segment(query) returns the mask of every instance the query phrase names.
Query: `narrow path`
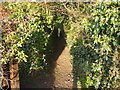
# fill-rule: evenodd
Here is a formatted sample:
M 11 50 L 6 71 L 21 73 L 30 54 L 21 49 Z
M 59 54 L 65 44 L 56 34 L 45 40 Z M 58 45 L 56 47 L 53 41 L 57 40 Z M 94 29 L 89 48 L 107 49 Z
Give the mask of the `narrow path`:
M 65 47 L 63 51 L 59 57 L 58 58 L 56 62 L 56 66 L 54 70 L 54 78 L 55 76 L 54 86 L 57 88 L 72 88 L 73 84 L 72 71 L 71 58 L 69 57 L 71 57 L 69 52 L 69 48 L 67 47 Z
M 48 74 L 47 75 L 43 75 L 41 71 L 41 73 L 37 73 L 37 75 L 35 78 L 33 74 L 33 77 L 29 78 L 27 82 L 26 81 L 22 81 L 21 86 L 23 88 L 72 88 L 73 86 L 72 70 L 71 59 L 70 53 L 69 52 L 69 48 L 67 47 L 65 47 L 57 59 L 55 63 L 54 61 L 54 66 L 52 67 L 54 67 L 52 71 Z

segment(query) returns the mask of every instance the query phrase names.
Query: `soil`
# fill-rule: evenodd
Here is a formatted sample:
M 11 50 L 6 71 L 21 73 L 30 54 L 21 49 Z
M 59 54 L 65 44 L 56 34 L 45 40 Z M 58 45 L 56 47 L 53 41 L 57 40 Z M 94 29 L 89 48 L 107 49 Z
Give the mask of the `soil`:
M 52 42 L 54 42 L 54 46 L 53 51 L 54 55 L 52 57 L 51 55 L 52 62 L 51 66 L 52 68 L 50 72 L 46 75 L 45 73 L 45 75 L 41 73 L 37 73 L 37 76 L 36 77 L 32 77 L 27 80 L 29 81 L 21 81 L 21 88 L 73 88 L 73 82 L 72 67 L 71 60 L 70 51 L 68 47 L 67 48 L 65 38 L 63 33 L 59 38 L 56 33 L 52 38 L 53 38 Z
M 73 86 L 72 87 L 73 83 L 73 79 L 72 76 L 73 78 L 72 71 L 72 66 L 70 60 L 71 62 L 71 58 L 69 54 L 69 48 L 65 47 L 65 48 L 62 53 L 59 57 L 57 61 L 56 62 L 56 66 L 54 70 L 54 78 L 55 76 L 54 86 L 57 88 L 72 88 Z

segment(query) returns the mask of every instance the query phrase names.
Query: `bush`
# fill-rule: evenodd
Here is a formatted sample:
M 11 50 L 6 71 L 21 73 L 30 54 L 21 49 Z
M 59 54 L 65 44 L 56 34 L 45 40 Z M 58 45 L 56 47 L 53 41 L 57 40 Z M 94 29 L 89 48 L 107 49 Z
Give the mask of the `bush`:
M 50 36 L 53 29 L 53 17 L 51 14 L 47 14 L 44 6 L 39 6 L 42 4 L 38 3 L 30 3 L 26 2 L 28 3 L 3 3 L 6 9 L 9 11 L 7 22 L 4 20 L 2 24 L 5 31 L 2 32 L 3 44 L 3 56 L 2 60 L 4 64 L 15 60 L 19 62 L 20 64 L 20 69 L 25 70 L 31 72 L 32 70 L 41 69 L 46 69 L 48 63 L 47 63 L 46 59 L 47 57 L 46 52 L 50 52 L 46 50 L 48 49 L 47 48 Z
M 84 19 L 84 24 L 85 28 L 79 36 L 80 36 L 77 40 L 77 42 L 72 46 L 71 50 L 71 54 L 73 57 L 73 62 L 74 72 L 79 78 L 77 81 L 78 87 L 87 87 L 93 86 L 96 88 L 116 88 L 120 87 L 119 85 L 119 81 L 120 73 L 119 74 L 120 68 L 120 64 L 119 66 L 120 59 L 119 55 L 120 51 L 120 40 L 119 19 L 118 4 L 120 3 L 112 3 L 108 4 L 102 3 L 95 6 L 94 5 L 92 12 L 92 16 L 93 18 L 88 19 Z
M 50 57 L 52 53 L 52 51 L 51 53 L 52 48 L 50 40 L 54 31 L 54 30 L 58 32 L 58 36 L 60 36 L 63 29 L 63 23 L 67 21 L 64 20 L 67 20 L 66 15 L 65 15 L 61 13 L 63 8 L 64 7 L 58 4 L 60 3 L 56 3 L 53 8 L 52 5 L 54 3 L 47 3 L 49 4 L 41 3 L 24 2 L 20 3 L 5 3 L 7 2 L 1 4 L 5 7 L 5 10 L 9 11 L 8 15 L 6 19 L 7 20 L 3 20 L 2 25 L 4 31 L 2 31 L 3 45 L 3 55 L 2 62 L 5 64 L 15 60 L 16 61 L 19 63 L 20 70 L 20 74 L 23 73 L 24 73 L 28 74 L 34 70 L 45 70 L 50 68 L 50 66 L 48 64 L 50 63 L 50 59 L 48 60 Z M 65 9 L 64 12 L 66 13 Z M 60 6 L 59 8 L 57 7 Z

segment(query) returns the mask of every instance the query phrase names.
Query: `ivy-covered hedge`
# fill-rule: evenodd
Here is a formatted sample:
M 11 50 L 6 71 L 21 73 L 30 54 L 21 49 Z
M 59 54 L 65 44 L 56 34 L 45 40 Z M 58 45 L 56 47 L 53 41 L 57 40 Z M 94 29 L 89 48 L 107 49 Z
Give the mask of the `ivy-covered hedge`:
M 49 68 L 50 68 L 48 64 L 50 61 L 50 56 L 52 55 L 51 48 L 52 50 L 52 46 L 50 46 L 51 37 L 54 31 L 57 32 L 58 36 L 60 36 L 63 29 L 64 28 L 60 26 L 67 20 L 66 15 L 65 15 L 61 13 L 63 8 L 63 6 L 58 3 L 55 3 L 54 7 L 53 6 L 54 3 L 49 3 L 47 4 L 43 2 L 44 3 L 35 2 L 37 3 L 27 2 L 22 2 L 10 3 L 6 2 L 1 4 L 3 5 L 5 11 L 7 11 L 7 15 L 2 22 L 2 29 L 3 27 L 2 34 L 3 41 L 2 45 L 3 47 L 2 56 L 3 54 L 2 63 L 4 64 L 8 63 L 12 61 L 16 61 L 19 63 L 20 71 L 27 74 L 32 71 L 35 70 L 41 70 L 39 69 L 45 70 Z M 66 13 L 66 10 L 63 11 Z M 57 7 L 60 6 L 59 8 Z M 48 59 L 49 57 L 49 61 Z
M 119 9 L 119 5 L 120 3 L 112 3 L 108 4 L 102 3 L 94 6 L 93 5 L 93 10 L 91 10 L 91 17 L 93 17 L 88 19 L 84 18 L 83 20 L 84 24 L 84 29 L 79 35 L 79 37 L 71 48 L 71 54 L 73 57 L 73 64 L 75 77 L 80 77 L 78 78 L 77 79 L 77 86 L 80 87 L 88 87 L 92 86 L 96 88 L 118 88 L 120 84 L 120 29 L 119 25 L 120 17 L 119 18 L 120 12 L 117 10 Z
M 49 41 L 53 31 L 56 30 L 59 38 L 61 31 L 64 28 L 67 35 L 66 39 L 68 44 L 70 44 L 71 52 L 72 57 L 73 55 L 73 71 L 75 79 L 77 79 L 77 87 L 88 87 L 93 86 L 96 88 L 114 88 L 119 87 L 120 69 L 120 41 L 119 18 L 119 13 L 118 11 L 120 3 L 100 4 L 94 4 L 92 5 L 88 3 L 84 3 L 78 4 L 74 3 L 70 4 L 71 3 L 66 3 L 67 7 L 63 6 L 66 4 L 56 3 L 50 3 L 46 4 L 44 3 L 39 3 L 24 2 L 20 3 L 3 3 L 7 11 L 8 15 L 2 22 L 2 28 L 3 26 L 2 35 L 2 62 L 5 64 L 11 61 L 18 61 L 21 69 L 22 73 L 26 73 L 30 72 L 35 69 L 46 69 L 48 63 L 47 59 L 48 55 L 48 49 Z
M 7 18 L 8 17 L 7 21 L 4 20 L 2 24 L 3 24 L 2 38 L 3 38 L 3 56 L 2 60 L 4 64 L 9 62 L 12 61 L 16 60 L 21 63 L 20 64 L 21 69 L 23 69 L 23 72 L 26 68 L 28 70 L 26 71 L 31 71 L 35 69 L 45 69 L 47 65 L 46 57 L 46 52 L 50 52 L 46 50 L 48 49 L 47 48 L 50 36 L 53 29 L 53 17 L 50 13 L 48 14 L 44 5 L 40 6 L 42 5 L 39 3 L 31 3 L 28 2 L 24 3 L 4 3 L 5 8 L 9 11 Z

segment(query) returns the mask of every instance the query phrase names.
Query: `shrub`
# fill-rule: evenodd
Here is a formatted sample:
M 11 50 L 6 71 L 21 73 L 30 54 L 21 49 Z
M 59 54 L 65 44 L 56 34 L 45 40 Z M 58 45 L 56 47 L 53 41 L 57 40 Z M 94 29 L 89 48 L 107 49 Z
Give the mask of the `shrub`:
M 120 64 L 119 66 L 120 59 L 119 55 L 120 49 L 120 40 L 119 19 L 118 4 L 120 3 L 112 3 L 108 4 L 102 3 L 95 6 L 94 5 L 92 12 L 92 17 L 94 18 L 88 19 L 84 19 L 85 24 L 84 22 L 85 29 L 84 27 L 83 33 L 80 34 L 80 38 L 78 38 L 76 43 L 72 46 L 71 51 L 71 53 L 73 57 L 73 63 L 74 71 L 76 74 L 76 76 L 79 76 L 78 82 L 78 86 L 81 87 L 87 87 L 93 86 L 96 88 L 116 88 L 120 87 L 119 85 L 119 81 L 120 73 L 119 74 L 120 68 Z
M 66 14 L 66 10 L 62 11 L 63 7 L 57 3 L 52 8 L 53 4 L 52 6 L 53 3 L 49 3 L 47 4 L 43 3 L 21 2 L 23 3 L 18 2 L 14 3 L 7 3 L 5 2 L 1 4 L 4 5 L 6 10 L 9 11 L 8 16 L 9 17 L 2 21 L 2 26 L 4 30 L 2 31 L 3 45 L 3 49 L 2 56 L 3 54 L 2 63 L 4 63 L 5 64 L 15 60 L 16 61 L 20 64 L 19 65 L 21 73 L 25 73 L 27 74 L 33 71 L 34 70 L 45 70 L 49 68 L 50 68 L 48 64 L 49 64 L 50 60 L 48 62 L 47 58 L 52 54 L 51 49 L 52 49 L 50 45 L 51 37 L 55 29 L 58 33 L 58 36 L 60 36 L 63 29 L 63 23 L 67 21 L 66 15 L 63 14 L 64 11 Z M 59 8 L 57 7 L 60 6 Z
M 7 22 L 4 20 L 2 24 L 4 29 L 2 32 L 3 44 L 3 56 L 2 60 L 4 64 L 15 60 L 19 62 L 20 63 L 20 67 L 24 70 L 25 69 L 27 69 L 27 71 L 31 71 L 35 69 L 45 69 L 47 65 L 46 57 L 47 57 L 46 53 L 47 51 L 47 47 L 52 29 L 53 27 L 52 23 L 53 19 L 53 17 L 51 14 L 47 14 L 44 6 L 39 6 L 42 4 L 38 3 L 30 3 L 26 2 L 28 3 L 2 3 L 4 4 L 6 9 L 10 12 L 8 16 Z

